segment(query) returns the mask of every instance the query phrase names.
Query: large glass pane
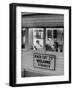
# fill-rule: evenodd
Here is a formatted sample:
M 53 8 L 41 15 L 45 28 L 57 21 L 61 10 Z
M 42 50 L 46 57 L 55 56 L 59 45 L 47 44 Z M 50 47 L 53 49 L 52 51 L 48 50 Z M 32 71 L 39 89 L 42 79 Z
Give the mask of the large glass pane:
M 34 28 L 33 31 L 33 50 L 37 50 L 41 49 L 39 50 L 43 49 L 44 45 L 44 38 L 43 40 L 44 34 L 44 28 Z
M 54 41 L 53 36 L 53 32 L 52 28 L 46 28 L 46 41 L 45 48 L 46 46 L 46 51 L 54 51 Z
M 46 41 L 45 45 L 46 51 L 60 52 L 63 52 L 64 40 L 64 32 L 63 28 L 46 28 Z

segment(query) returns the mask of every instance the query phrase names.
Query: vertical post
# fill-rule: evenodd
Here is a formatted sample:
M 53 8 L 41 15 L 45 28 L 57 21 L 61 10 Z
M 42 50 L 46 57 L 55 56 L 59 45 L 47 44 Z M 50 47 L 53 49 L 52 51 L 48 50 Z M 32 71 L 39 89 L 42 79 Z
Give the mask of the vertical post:
M 44 41 L 44 43 L 43 41 L 44 45 L 44 50 L 46 50 L 45 46 L 46 42 L 46 28 L 44 28 L 44 34 L 43 32 L 44 36 L 44 39 L 43 37 Z

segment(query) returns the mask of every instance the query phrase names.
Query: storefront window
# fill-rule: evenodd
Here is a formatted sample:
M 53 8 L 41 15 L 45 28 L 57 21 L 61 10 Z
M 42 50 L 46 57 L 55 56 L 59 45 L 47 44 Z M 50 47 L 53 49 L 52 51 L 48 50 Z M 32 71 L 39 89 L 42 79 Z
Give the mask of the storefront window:
M 46 44 L 45 42 L 46 51 L 54 51 L 54 41 L 53 36 L 53 32 L 52 28 L 46 28 Z
M 50 28 L 52 29 L 48 28 L 46 30 L 46 36 L 47 34 L 46 38 L 46 42 L 45 47 L 46 47 L 46 51 L 50 51 L 55 52 L 53 51 L 58 52 L 63 52 L 63 48 L 64 44 L 63 46 L 64 42 L 63 44 L 64 40 L 64 35 L 63 28 Z
M 27 31 L 27 28 L 23 28 L 22 31 L 22 49 L 26 49 L 26 47 L 30 49 L 31 50 L 45 50 L 51 52 L 63 52 L 64 40 L 64 32 L 63 28 L 28 28 L 28 29 Z M 28 31 L 28 33 L 26 32 Z
M 34 28 L 33 31 L 33 50 L 36 50 L 43 49 L 43 48 L 44 44 L 43 46 L 44 42 L 44 38 L 43 40 L 44 34 L 44 28 Z

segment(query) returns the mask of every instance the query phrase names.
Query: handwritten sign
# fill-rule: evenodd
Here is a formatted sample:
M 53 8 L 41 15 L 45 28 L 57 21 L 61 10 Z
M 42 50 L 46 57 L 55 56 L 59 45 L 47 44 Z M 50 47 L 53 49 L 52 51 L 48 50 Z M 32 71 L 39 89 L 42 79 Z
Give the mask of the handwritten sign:
M 34 53 L 33 58 L 33 66 L 36 67 L 45 69 L 54 70 L 55 70 L 55 69 L 56 56 L 55 55 L 47 54 Z

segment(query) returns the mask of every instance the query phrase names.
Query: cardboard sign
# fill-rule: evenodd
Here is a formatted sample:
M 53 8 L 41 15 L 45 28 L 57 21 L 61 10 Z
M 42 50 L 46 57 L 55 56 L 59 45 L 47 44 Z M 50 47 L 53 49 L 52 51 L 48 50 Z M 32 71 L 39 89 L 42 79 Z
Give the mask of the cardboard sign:
M 34 53 L 33 58 L 33 63 L 34 67 L 46 69 L 53 70 L 55 70 L 55 68 L 56 56 L 54 55 L 46 54 Z

